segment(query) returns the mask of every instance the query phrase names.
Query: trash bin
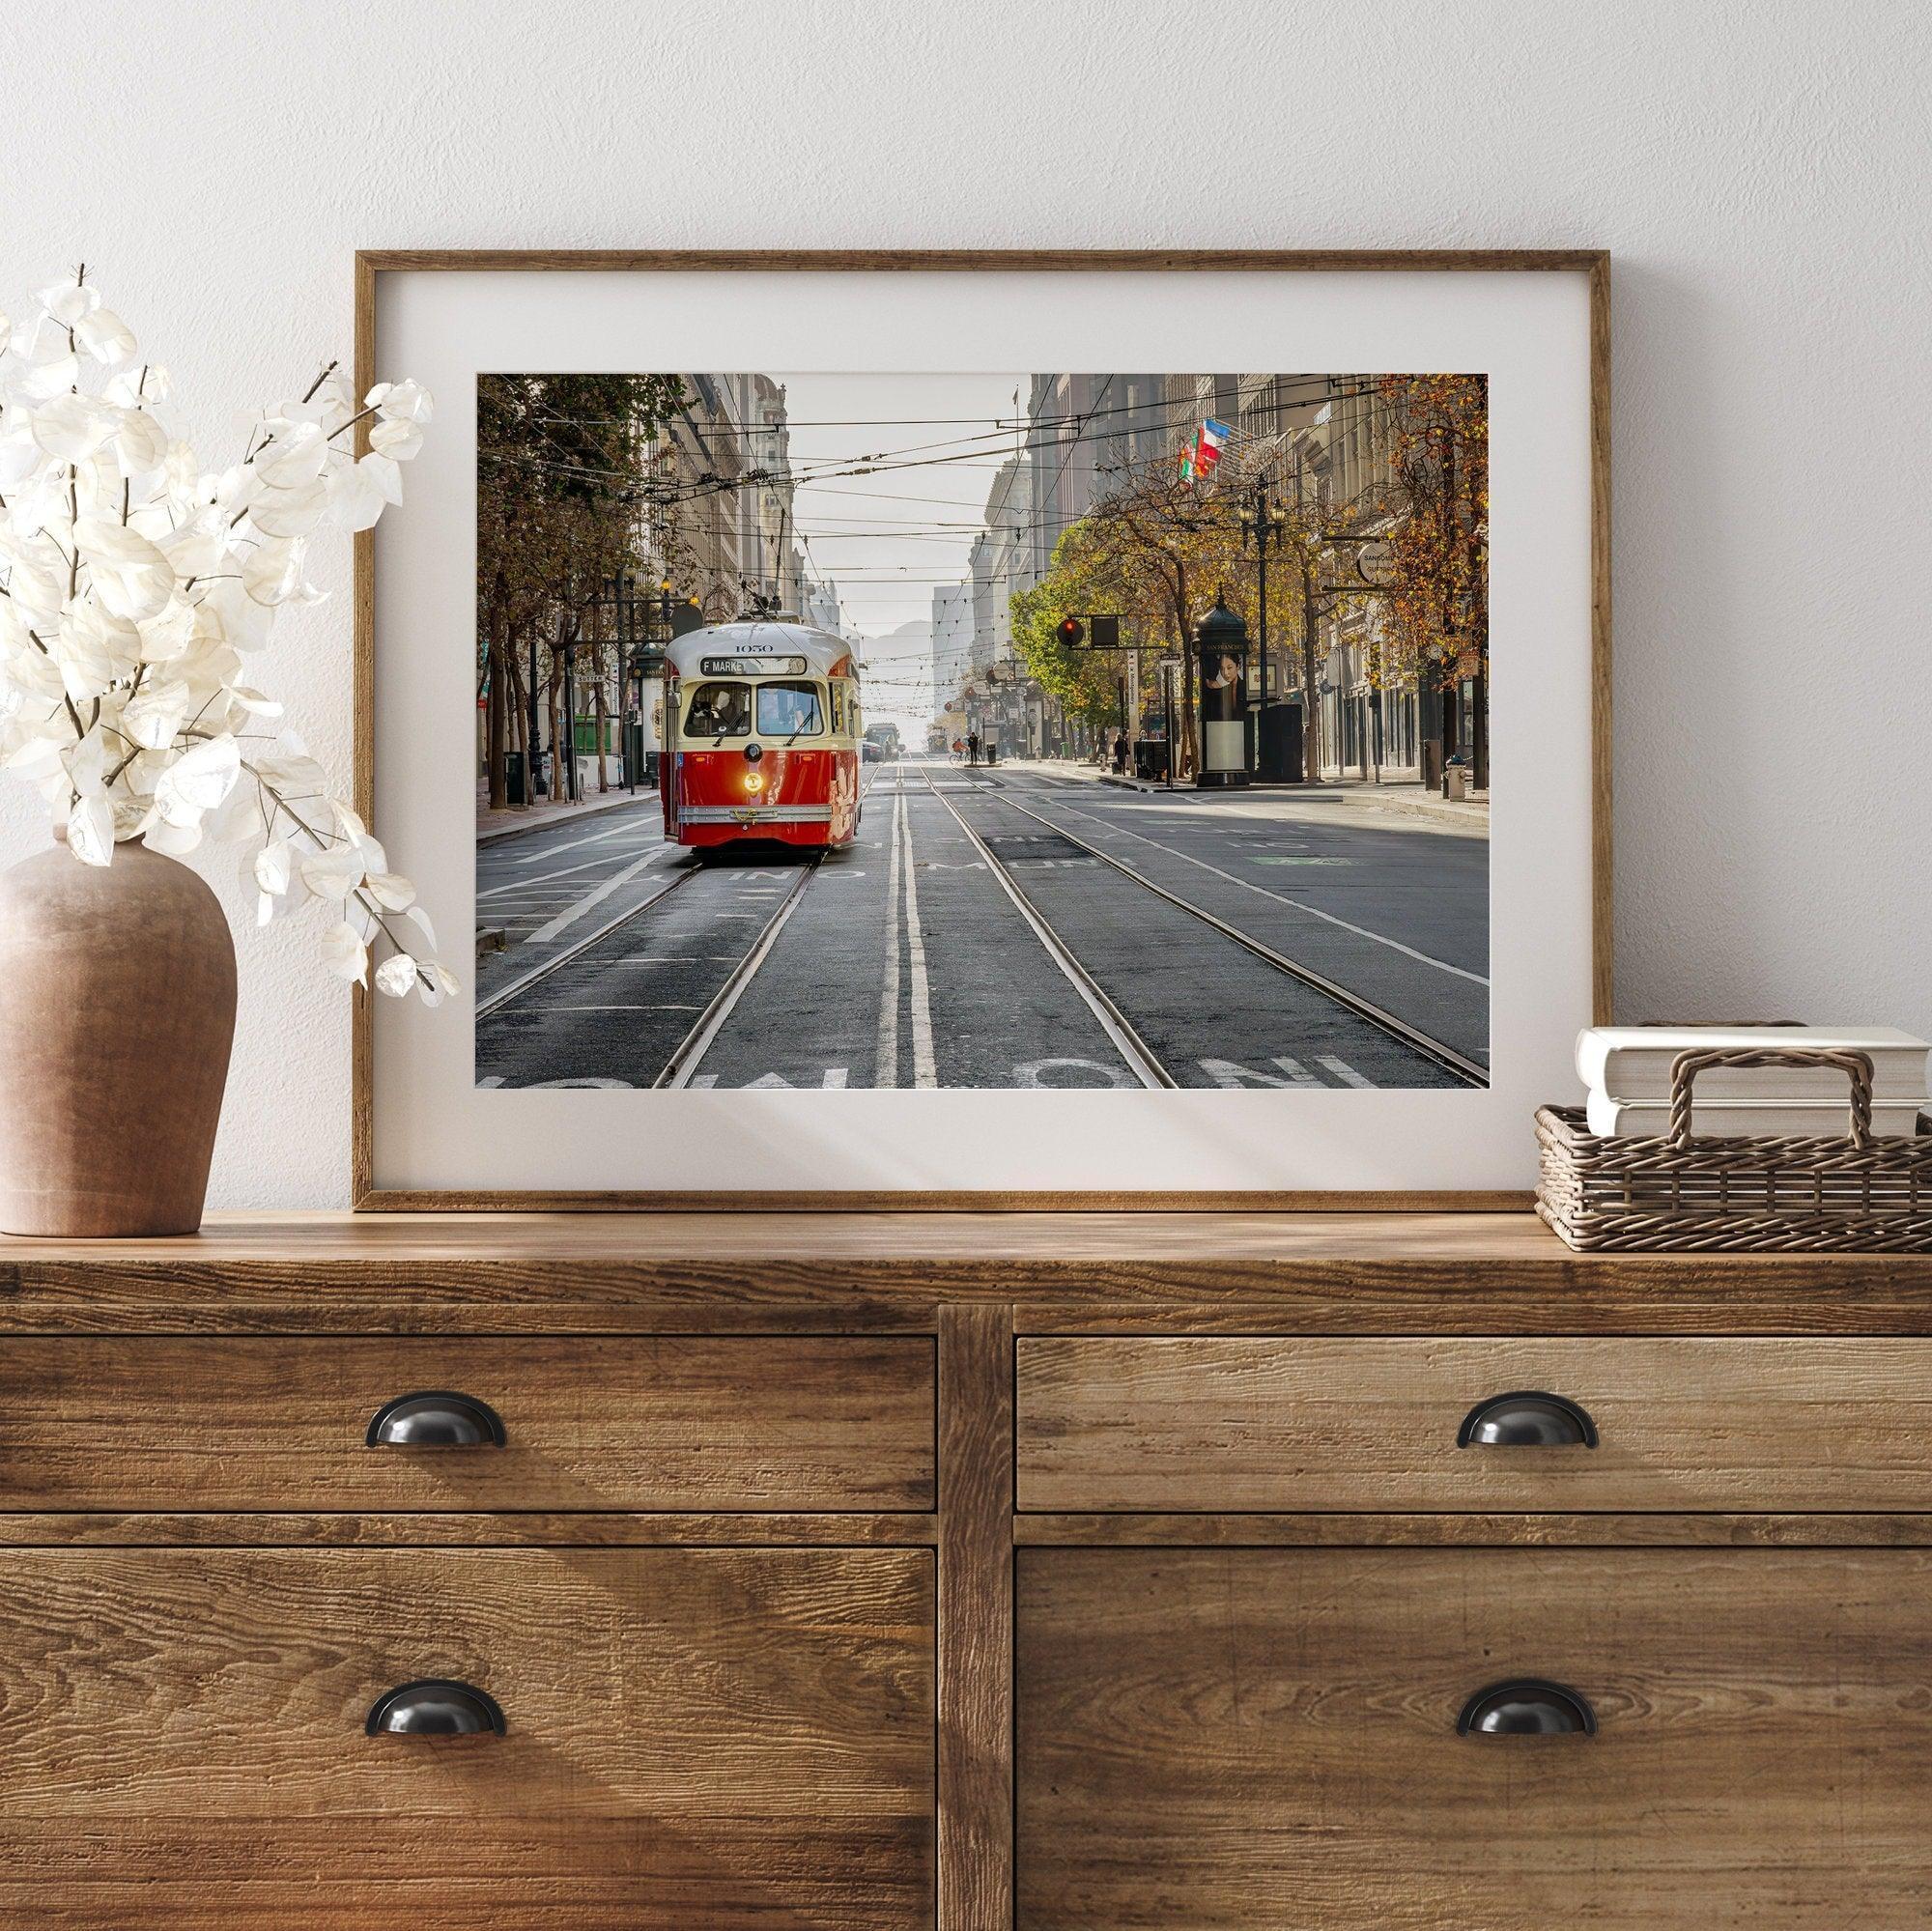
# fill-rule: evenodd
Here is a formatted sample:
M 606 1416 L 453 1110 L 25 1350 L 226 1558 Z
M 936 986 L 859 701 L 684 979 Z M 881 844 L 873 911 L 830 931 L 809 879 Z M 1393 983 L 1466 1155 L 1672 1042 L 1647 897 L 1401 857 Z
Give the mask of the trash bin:
M 505 764 L 506 801 L 513 806 L 522 807 L 527 803 L 526 788 L 524 753 L 518 751 L 509 751 L 506 755 Z

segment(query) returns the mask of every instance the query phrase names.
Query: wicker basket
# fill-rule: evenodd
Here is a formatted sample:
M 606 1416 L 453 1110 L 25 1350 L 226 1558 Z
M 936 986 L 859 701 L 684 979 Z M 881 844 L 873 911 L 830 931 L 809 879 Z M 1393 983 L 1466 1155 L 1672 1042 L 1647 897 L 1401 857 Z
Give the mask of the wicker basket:
M 1872 1063 L 1861 1053 L 1783 1048 L 1686 1051 L 1671 1063 L 1669 1128 L 1659 1138 L 1591 1136 L 1581 1109 L 1543 1108 L 1535 1115 L 1540 1150 L 1539 1214 L 1569 1245 L 1580 1251 L 1932 1252 L 1932 1121 L 1920 1114 L 1914 1138 L 1877 1139 L 1871 1133 Z M 1692 1082 L 1706 1068 L 1767 1066 L 1830 1066 L 1845 1072 L 1851 1084 L 1849 1133 L 1842 1137 L 1691 1137 Z

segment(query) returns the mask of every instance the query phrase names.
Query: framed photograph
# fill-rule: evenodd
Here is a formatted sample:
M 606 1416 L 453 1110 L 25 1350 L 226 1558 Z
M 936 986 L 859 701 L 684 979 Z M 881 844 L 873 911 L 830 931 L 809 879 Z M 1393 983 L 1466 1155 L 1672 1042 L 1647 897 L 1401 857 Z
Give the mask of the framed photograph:
M 357 258 L 358 380 L 413 376 L 438 399 L 406 514 L 356 539 L 358 801 L 441 923 L 474 928 L 474 968 L 444 1008 L 357 997 L 355 1195 L 360 1207 L 1519 1207 L 1534 1182 L 1533 1109 L 1570 1085 L 1576 1031 L 1609 1016 L 1607 256 L 1570 253 L 367 253 Z

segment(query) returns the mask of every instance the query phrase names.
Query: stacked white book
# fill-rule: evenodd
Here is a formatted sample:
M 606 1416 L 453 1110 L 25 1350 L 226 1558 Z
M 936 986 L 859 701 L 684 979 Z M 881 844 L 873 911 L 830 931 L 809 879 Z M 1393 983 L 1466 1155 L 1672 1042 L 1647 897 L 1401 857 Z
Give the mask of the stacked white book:
M 1576 1066 L 1588 1091 L 1587 1124 L 1592 1135 L 1657 1138 L 1669 1129 L 1671 1065 L 1687 1050 L 1797 1048 L 1852 1052 L 1868 1056 L 1873 1070 L 1873 1133 L 1884 1138 L 1916 1135 L 1918 1115 L 1927 1109 L 1927 1042 L 1895 1029 L 1786 1026 L 1719 1027 L 1611 1026 L 1588 1028 L 1578 1036 Z M 1850 1088 L 1845 1072 L 1832 1066 L 1711 1067 L 1696 1075 L 1690 1127 L 1696 1137 L 1747 1135 L 1782 1137 L 1842 1135 L 1848 1131 Z

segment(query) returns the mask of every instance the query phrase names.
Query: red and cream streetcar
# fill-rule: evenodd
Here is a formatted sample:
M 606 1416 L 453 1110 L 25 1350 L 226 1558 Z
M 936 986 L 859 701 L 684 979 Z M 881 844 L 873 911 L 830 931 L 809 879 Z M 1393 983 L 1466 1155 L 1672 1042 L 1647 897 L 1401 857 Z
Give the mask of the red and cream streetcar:
M 664 667 L 664 743 L 659 774 L 667 837 L 680 844 L 706 848 L 743 841 L 775 841 L 810 847 L 842 847 L 855 837 L 859 819 L 861 725 L 858 666 L 843 639 L 783 616 L 748 618 L 689 633 L 670 644 Z

